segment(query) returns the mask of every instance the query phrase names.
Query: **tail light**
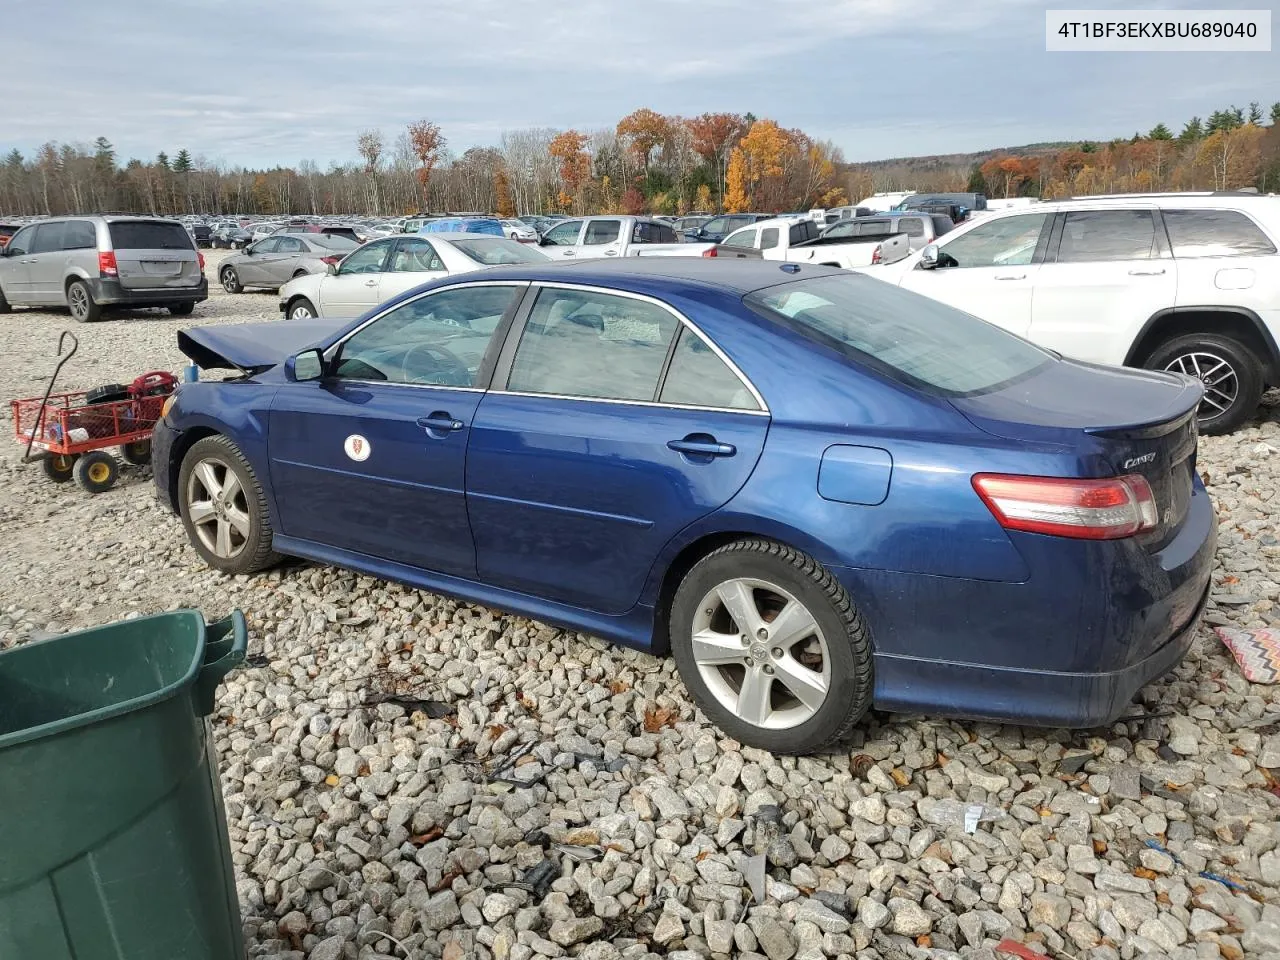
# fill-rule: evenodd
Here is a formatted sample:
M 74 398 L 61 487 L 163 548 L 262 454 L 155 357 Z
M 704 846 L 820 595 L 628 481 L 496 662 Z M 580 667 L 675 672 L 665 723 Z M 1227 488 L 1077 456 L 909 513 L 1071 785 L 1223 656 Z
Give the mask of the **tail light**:
M 972 486 L 1004 529 L 1083 539 L 1103 540 L 1124 538 L 1156 527 L 1159 521 L 1158 510 L 1151 488 L 1145 478 L 1136 474 L 1104 479 L 1084 479 L 978 474 L 972 478 Z
M 202 274 L 205 269 L 205 259 L 203 255 L 200 251 L 197 251 L 198 263 L 199 269 Z
M 100 276 L 105 277 L 118 277 L 118 267 L 116 257 L 114 251 L 107 251 L 98 253 L 98 261 Z
M 718 257 L 717 247 L 713 246 L 704 251 L 701 255 L 704 258 L 714 258 Z
M 320 258 L 320 262 L 321 262 L 327 265 L 333 265 L 339 263 L 342 258 L 336 255 L 327 255 Z
M 878 245 L 873 249 L 871 256 L 870 264 L 878 264 L 882 262 L 881 247 L 882 246 Z

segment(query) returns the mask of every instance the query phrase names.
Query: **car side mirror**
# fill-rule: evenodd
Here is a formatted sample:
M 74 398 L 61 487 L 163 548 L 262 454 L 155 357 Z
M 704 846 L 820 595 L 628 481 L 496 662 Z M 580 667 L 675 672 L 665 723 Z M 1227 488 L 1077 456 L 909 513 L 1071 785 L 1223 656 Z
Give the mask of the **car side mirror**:
M 937 245 L 932 243 L 925 246 L 922 251 L 921 258 L 919 262 L 919 268 L 928 270 L 937 268 L 939 265 L 939 250 Z
M 291 380 L 299 382 L 315 381 L 321 378 L 324 373 L 324 362 L 322 353 L 318 348 L 295 355 L 286 361 L 286 372 Z
M 332 276 L 337 276 L 338 272 L 338 265 L 330 262 L 327 266 L 326 271 L 327 275 Z
M 553 244 L 548 237 L 544 235 L 545 236 L 540 237 L 538 242 L 540 246 L 549 246 Z

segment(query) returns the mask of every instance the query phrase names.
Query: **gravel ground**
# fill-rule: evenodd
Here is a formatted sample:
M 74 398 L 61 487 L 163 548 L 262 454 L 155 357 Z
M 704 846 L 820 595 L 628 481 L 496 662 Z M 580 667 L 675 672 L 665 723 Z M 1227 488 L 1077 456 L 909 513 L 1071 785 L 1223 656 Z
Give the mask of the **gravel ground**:
M 692 708 L 672 664 L 520 618 L 330 568 L 298 563 L 253 578 L 209 572 L 153 494 L 147 470 L 126 467 L 119 487 L 98 497 L 47 481 L 12 442 L 0 448 L 0 644 L 187 605 L 216 618 L 239 606 L 251 620 L 251 665 L 228 679 L 214 721 L 246 938 L 252 956 L 316 960 L 350 958 L 645 958 L 993 957 L 997 941 L 1010 936 L 1054 958 L 1280 958 L 1280 764 L 1280 692 L 1246 682 L 1207 626 L 1175 675 L 1143 692 L 1144 702 L 1164 719 L 1080 733 L 881 715 L 868 719 L 848 752 L 806 759 L 777 758 L 726 739 Z M 1265 626 L 1280 612 L 1279 542 L 1274 515 L 1280 469 L 1280 407 L 1235 437 L 1203 439 L 1200 460 L 1223 521 L 1209 624 Z M 0 359 L 0 395 L 11 397 L 42 393 L 59 329 L 74 328 L 82 347 L 61 380 L 68 390 L 129 378 L 150 368 L 181 369 L 173 332 L 186 325 L 275 318 L 275 295 L 215 293 L 190 319 L 144 310 L 99 325 L 77 326 L 65 314 L 18 312 L 0 319 L 10 336 Z M 768 854 L 764 903 L 749 906 L 742 856 Z M 964 810 L 983 806 L 976 833 L 964 831 Z M 548 890 L 534 889 L 542 861 L 549 860 Z

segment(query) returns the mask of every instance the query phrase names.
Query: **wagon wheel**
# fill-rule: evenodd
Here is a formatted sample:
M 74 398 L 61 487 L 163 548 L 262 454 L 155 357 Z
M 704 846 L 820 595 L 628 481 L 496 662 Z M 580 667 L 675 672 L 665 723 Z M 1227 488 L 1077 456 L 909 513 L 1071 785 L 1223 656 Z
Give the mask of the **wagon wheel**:
M 151 466 L 152 447 L 149 438 L 122 445 L 119 449 L 120 456 L 127 463 L 137 466 Z
M 72 480 L 75 463 L 77 458 L 73 455 L 65 454 L 61 455 L 50 455 L 42 459 L 42 468 L 46 476 L 51 480 L 58 483 L 66 482 Z
M 87 491 L 95 494 L 104 492 L 114 486 L 119 476 L 119 465 L 115 458 L 103 451 L 92 451 L 79 458 L 74 467 L 74 471 L 77 482 Z

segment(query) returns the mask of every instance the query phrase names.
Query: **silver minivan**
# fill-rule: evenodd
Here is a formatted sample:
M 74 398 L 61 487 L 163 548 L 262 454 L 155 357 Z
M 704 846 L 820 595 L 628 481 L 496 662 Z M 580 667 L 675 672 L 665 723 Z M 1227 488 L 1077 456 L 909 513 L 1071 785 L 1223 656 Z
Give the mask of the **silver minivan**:
M 122 216 L 55 217 L 24 226 L 0 252 L 0 314 L 15 306 L 66 306 L 77 321 L 90 322 L 100 319 L 105 309 L 113 307 L 165 307 L 176 316 L 190 315 L 195 305 L 209 297 L 203 258 L 182 223 L 162 218 Z

